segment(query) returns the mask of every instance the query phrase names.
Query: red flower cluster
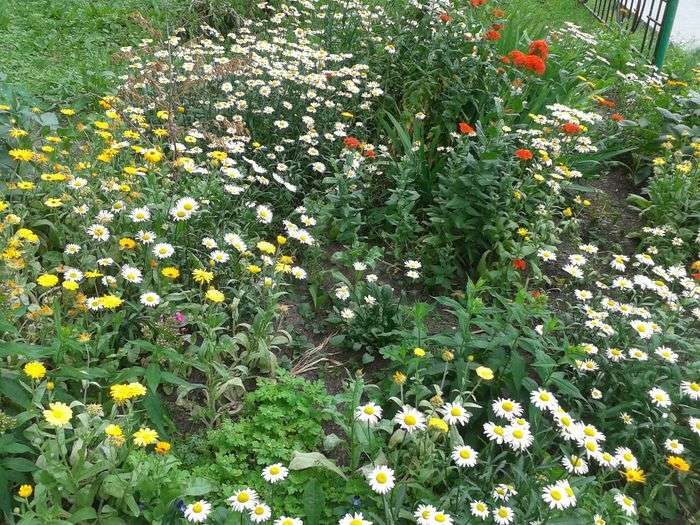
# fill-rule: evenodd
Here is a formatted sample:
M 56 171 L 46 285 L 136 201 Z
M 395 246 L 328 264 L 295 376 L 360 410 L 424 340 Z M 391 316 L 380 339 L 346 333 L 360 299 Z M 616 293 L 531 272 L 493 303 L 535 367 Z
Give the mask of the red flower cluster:
M 351 136 L 347 136 L 343 141 L 345 146 L 349 149 L 356 149 L 360 147 L 361 146 L 361 142 L 356 138 Z
M 612 121 L 619 122 L 623 120 L 624 120 L 624 116 L 622 114 L 618 113 L 613 113 L 610 117 Z
M 523 68 L 533 72 L 538 75 L 544 74 L 546 67 L 545 62 L 549 55 L 549 51 L 548 44 L 543 40 L 534 40 L 529 47 L 529 55 L 518 50 L 513 50 L 506 56 L 501 57 L 502 62 L 508 64 L 512 63 L 517 67 Z
M 523 259 L 517 258 L 519 259 L 514 259 L 512 262 L 513 266 L 516 270 L 523 271 L 527 268 L 527 264 L 525 260 Z
M 466 134 L 464 135 L 474 136 L 476 133 L 475 129 L 469 124 L 464 122 L 459 122 L 458 125 L 458 130 L 460 134 Z
M 445 12 L 444 12 L 439 15 L 439 19 L 443 22 L 446 23 L 450 21 L 451 19 L 451 17 Z
M 471 3 L 472 7 L 479 7 L 486 4 L 487 2 L 487 0 L 470 0 L 470 5 Z
M 519 149 L 515 151 L 515 155 L 518 159 L 523 160 L 530 160 L 533 158 L 533 154 L 530 150 L 526 149 Z
M 492 41 L 496 41 L 500 40 L 501 36 L 501 35 L 497 30 L 491 29 L 485 33 L 485 36 L 486 40 Z
M 549 55 L 549 50 L 547 42 L 544 40 L 535 40 L 531 42 L 529 48 L 529 52 L 531 55 L 535 55 L 539 57 L 544 61 L 546 61 Z
M 564 133 L 569 134 L 577 134 L 582 132 L 583 131 L 583 127 L 578 124 L 571 122 L 567 123 L 565 123 L 561 128 Z

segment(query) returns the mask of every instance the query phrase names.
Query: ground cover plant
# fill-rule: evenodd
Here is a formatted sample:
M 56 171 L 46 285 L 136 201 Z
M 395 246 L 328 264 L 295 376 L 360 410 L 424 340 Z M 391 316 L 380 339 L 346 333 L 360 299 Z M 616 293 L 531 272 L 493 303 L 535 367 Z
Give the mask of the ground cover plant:
M 27 79 L 35 98 L 9 88 L 0 100 L 0 508 L 5 523 L 244 523 L 365 525 L 509 523 L 575 524 L 696 523 L 700 426 L 700 263 L 699 74 L 684 56 L 663 72 L 645 64 L 618 35 L 531 15 L 537 1 L 292 0 L 285 2 L 153 2 L 136 31 L 99 37 L 120 52 L 109 80 L 58 75 L 58 82 Z M 122 21 L 125 2 L 104 7 L 106 19 Z M 135 38 L 150 26 L 159 34 Z M 67 86 L 84 91 L 66 99 Z

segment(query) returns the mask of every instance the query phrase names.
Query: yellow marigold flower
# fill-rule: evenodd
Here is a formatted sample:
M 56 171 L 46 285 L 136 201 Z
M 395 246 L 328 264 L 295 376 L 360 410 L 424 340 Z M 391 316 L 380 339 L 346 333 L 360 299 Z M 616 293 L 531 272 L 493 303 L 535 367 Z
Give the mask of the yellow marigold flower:
M 519 235 L 524 238 L 525 238 L 529 235 L 529 231 L 527 228 L 521 227 L 517 229 L 518 236 Z
M 148 392 L 145 386 L 138 382 L 132 382 L 127 385 L 127 387 L 130 393 L 131 397 L 141 397 L 143 396 Z
M 248 265 L 247 268 L 246 268 L 249 273 L 254 274 L 260 273 L 262 270 L 258 265 L 252 264 L 250 265 Z
M 195 269 L 192 273 L 194 281 L 200 284 L 209 283 L 214 279 L 214 273 L 201 269 Z
M 109 294 L 100 297 L 99 302 L 104 308 L 109 310 L 114 309 L 120 306 L 123 302 L 123 300 L 117 296 Z
M 41 362 L 37 361 L 32 361 L 25 364 L 23 368 L 23 372 L 30 378 L 35 380 L 39 380 L 43 378 L 46 374 L 46 368 Z
M 0 104 L 0 111 L 9 111 L 11 108 L 12 107 L 6 104 Z
M 286 265 L 291 265 L 294 261 L 293 257 L 286 255 L 284 255 L 279 258 L 279 262 Z
M 627 482 L 632 483 L 640 483 L 642 484 L 646 482 L 646 477 L 644 471 L 640 469 L 628 469 L 620 473 L 625 478 Z
M 208 289 L 205 295 L 206 299 L 207 299 L 215 303 L 220 303 L 224 301 L 225 297 L 223 293 L 215 288 L 212 287 Z
M 55 387 L 55 385 L 53 381 L 48 381 L 46 385 L 47 390 L 52 391 Z
M 18 492 L 18 496 L 23 498 L 27 498 L 31 496 L 33 492 L 33 486 L 28 484 L 24 484 L 19 487 Z
M 109 424 L 105 429 L 105 434 L 110 437 L 120 437 L 123 435 L 123 431 L 121 427 L 119 425 L 113 424 Z
M 287 240 L 287 238 L 281 235 L 276 236 L 276 241 L 279 246 L 286 244 Z
M 454 360 L 454 354 L 452 351 L 445 349 L 442 353 L 441 358 L 442 356 L 443 361 L 448 362 L 450 362 Z
M 110 126 L 108 122 L 102 121 L 96 121 L 92 124 L 97 128 L 103 130 L 109 129 Z
M 44 418 L 49 425 L 56 428 L 61 428 L 67 425 L 72 417 L 72 409 L 66 404 L 59 402 L 49 403 L 49 408 L 43 411 Z
M 449 430 L 448 424 L 442 419 L 437 417 L 431 417 L 428 422 L 429 428 L 434 428 L 446 434 Z
M 494 374 L 491 368 L 480 366 L 476 368 L 476 372 L 477 376 L 484 380 L 491 380 L 494 378 Z
M 84 332 L 80 334 L 79 333 L 78 339 L 77 337 L 78 342 L 85 343 L 90 341 L 92 337 L 91 334 L 87 333 L 88 332 Z
M 12 149 L 7 152 L 14 160 L 19 161 L 30 161 L 34 158 L 35 154 L 32 150 L 26 149 Z
M 406 382 L 407 376 L 401 372 L 397 371 L 393 374 L 392 378 L 393 382 L 398 385 L 402 385 Z
M 667 464 L 674 469 L 683 472 L 687 472 L 690 468 L 690 464 L 683 459 L 683 458 L 679 456 L 669 455 L 667 458 Z
M 414 347 L 413 354 L 417 357 L 423 357 L 426 355 L 426 351 L 423 348 L 417 347 L 415 349 Z
M 20 138 L 27 135 L 29 134 L 24 130 L 17 128 L 11 128 L 9 132 L 9 136 L 13 138 Z
M 154 164 L 159 162 L 163 159 L 163 153 L 156 149 L 148 149 L 143 152 L 144 159 L 148 162 Z
M 32 242 L 38 242 L 39 238 L 35 233 L 30 230 L 26 228 L 21 228 L 16 232 L 16 236 L 22 239 Z
M 276 251 L 276 247 L 272 244 L 266 241 L 259 241 L 256 246 L 261 252 L 269 254 L 274 254 Z
M 119 244 L 120 248 L 128 250 L 133 250 L 136 246 L 136 242 L 134 239 L 128 238 L 122 238 L 119 240 Z
M 44 203 L 47 207 L 54 208 L 59 207 L 63 205 L 63 201 L 59 198 L 49 198 L 44 201 Z
M 72 116 L 76 114 L 75 110 L 68 108 L 62 108 L 59 111 L 62 115 L 67 116 Z
M 215 150 L 210 152 L 209 152 L 208 156 L 213 159 L 218 161 L 222 161 L 228 157 L 227 153 L 223 151 Z
M 153 130 L 153 134 L 160 138 L 166 137 L 168 136 L 168 132 L 166 129 L 162 128 L 157 128 Z
M 74 291 L 78 289 L 80 285 L 76 282 L 72 281 L 65 281 L 61 284 L 63 288 L 69 291 Z
M 571 208 L 569 207 L 568 207 L 564 209 L 562 213 L 564 217 L 569 218 L 573 216 L 573 212 Z
M 170 450 L 172 445 L 168 442 L 164 441 L 158 441 L 154 447 L 154 451 L 158 454 L 163 455 L 167 454 Z
M 171 279 L 175 279 L 180 276 L 180 272 L 177 268 L 173 267 L 166 267 L 161 270 L 161 275 L 162 275 L 167 278 Z
M 134 444 L 138 446 L 143 447 L 147 446 L 156 442 L 158 438 L 158 433 L 154 430 L 147 427 L 143 427 L 136 431 L 133 435 L 133 440 Z
M 55 275 L 51 274 L 43 274 L 38 277 L 36 281 L 40 286 L 45 287 L 52 287 L 59 283 L 59 278 Z
M 35 188 L 35 184 L 33 182 L 27 181 L 21 181 L 16 184 L 16 185 L 18 189 L 23 190 L 31 190 Z
M 8 203 L 4 201 L 0 201 L 0 212 L 4 211 L 5 210 L 9 207 L 9 205 Z

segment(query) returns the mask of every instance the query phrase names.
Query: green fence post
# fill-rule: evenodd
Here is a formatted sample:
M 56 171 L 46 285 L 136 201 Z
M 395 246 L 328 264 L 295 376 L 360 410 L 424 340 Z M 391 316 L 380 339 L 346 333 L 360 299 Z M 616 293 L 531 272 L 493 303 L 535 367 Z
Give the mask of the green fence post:
M 657 43 L 654 54 L 654 63 L 660 70 L 663 65 L 665 57 L 669 44 L 674 21 L 678 6 L 679 0 L 667 0 L 666 5 Z

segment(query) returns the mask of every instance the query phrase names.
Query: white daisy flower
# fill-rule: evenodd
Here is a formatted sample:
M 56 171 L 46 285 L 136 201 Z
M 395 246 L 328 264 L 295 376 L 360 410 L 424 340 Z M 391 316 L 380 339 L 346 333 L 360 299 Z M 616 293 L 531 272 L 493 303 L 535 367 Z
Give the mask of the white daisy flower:
M 405 405 L 400 412 L 395 415 L 394 422 L 400 425 L 400 427 L 410 433 L 416 430 L 420 430 L 425 429 L 425 416 L 419 411 L 411 406 Z
M 458 446 L 454 448 L 451 455 L 456 464 L 460 467 L 473 467 L 476 463 L 478 457 L 478 453 L 470 446 L 462 445 L 464 446 Z
M 382 414 L 382 408 L 378 405 L 372 402 L 366 403 L 355 408 L 355 415 L 356 419 L 362 422 L 367 423 L 371 426 L 375 425 L 381 418 Z
M 278 463 L 268 466 L 263 469 L 262 475 L 265 480 L 273 484 L 279 481 L 283 480 L 287 477 L 289 472 L 287 468 L 280 463 Z
M 470 502 L 470 511 L 473 516 L 479 518 L 483 520 L 487 519 L 489 515 L 489 509 L 485 502 L 479 500 Z
M 369 485 L 373 491 L 379 494 L 386 494 L 393 488 L 395 484 L 394 471 L 386 466 L 382 465 L 374 468 L 367 476 Z
M 447 403 L 440 409 L 443 415 L 443 419 L 449 424 L 454 425 L 465 425 L 469 421 L 471 414 L 465 410 L 465 409 L 460 403 Z
M 145 305 L 143 306 L 154 307 L 161 303 L 161 297 L 157 293 L 153 292 L 146 292 L 141 294 L 139 299 L 141 304 Z
M 208 516 L 211 511 L 211 504 L 203 500 L 199 500 L 187 506 L 184 512 L 185 518 L 190 522 L 198 523 L 206 521 Z
M 258 500 L 257 493 L 251 489 L 248 488 L 239 490 L 229 497 L 227 501 L 235 512 L 241 512 L 252 509 L 256 504 Z

